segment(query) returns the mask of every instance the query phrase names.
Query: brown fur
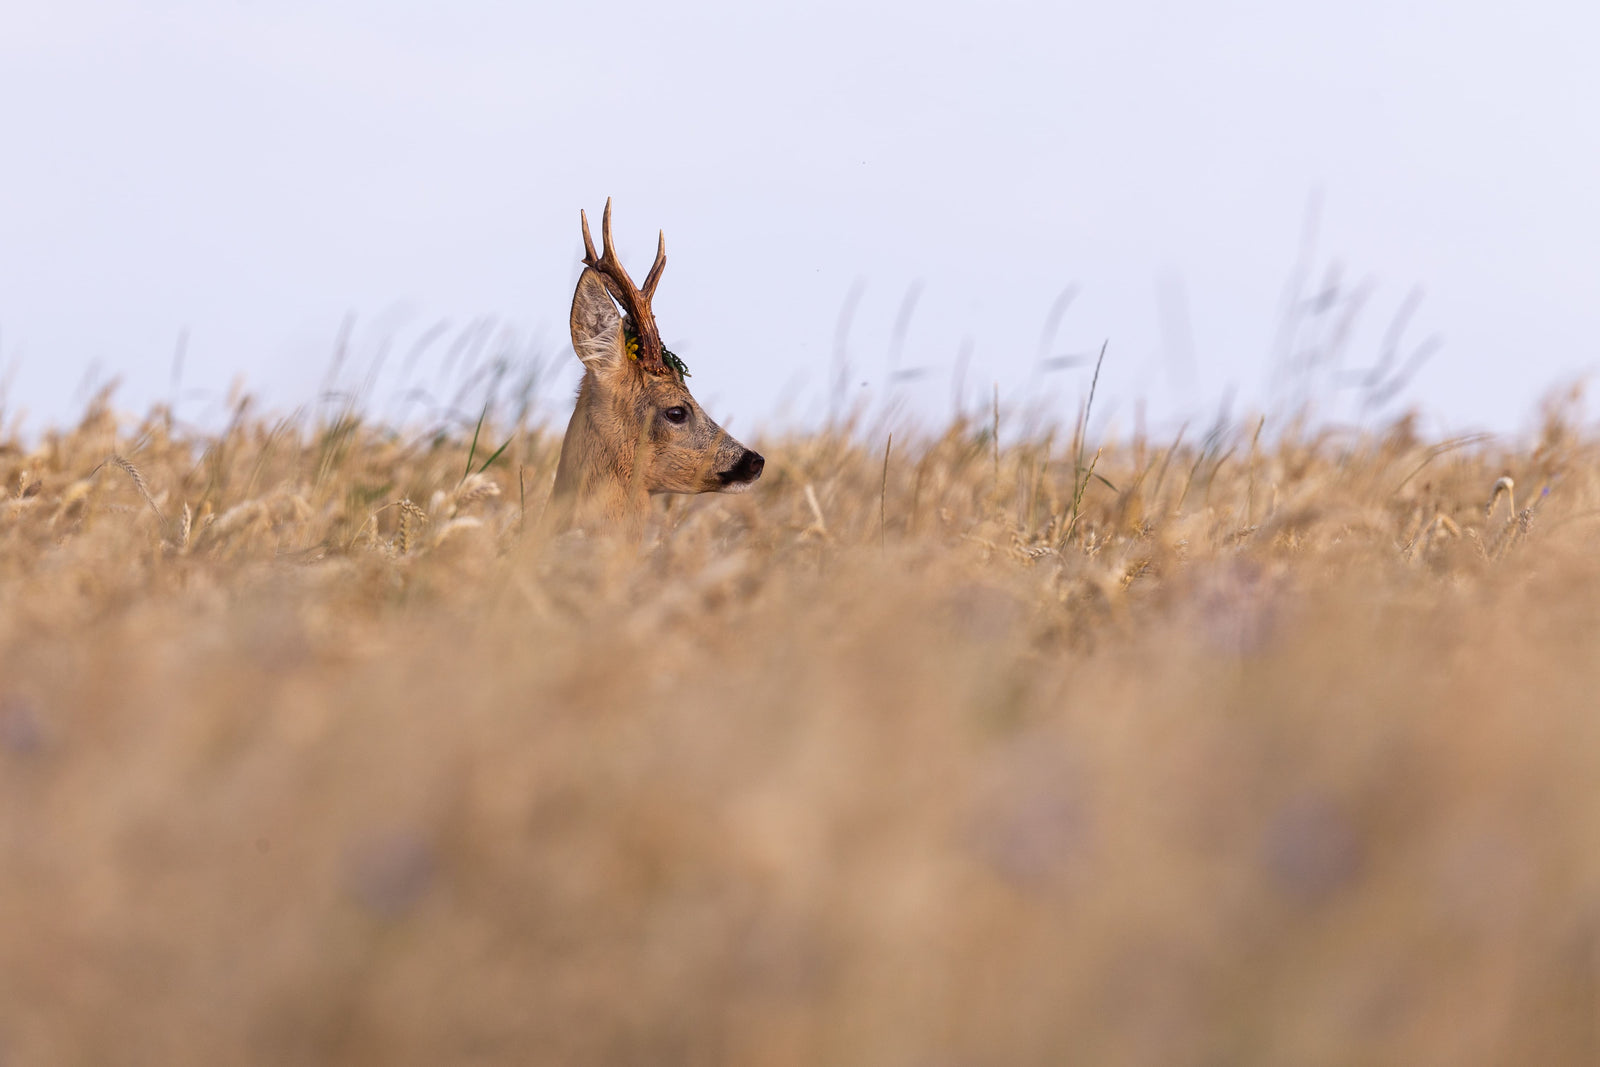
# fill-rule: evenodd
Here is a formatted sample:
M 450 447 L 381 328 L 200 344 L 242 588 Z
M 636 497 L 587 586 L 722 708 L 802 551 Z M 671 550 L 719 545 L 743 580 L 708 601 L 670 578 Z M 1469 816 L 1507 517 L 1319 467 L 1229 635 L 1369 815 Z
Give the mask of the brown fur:
M 698 404 L 677 372 L 652 373 L 629 355 L 625 342 L 625 323 L 598 272 L 586 268 L 574 293 L 570 321 L 573 347 L 586 368 L 562 448 L 549 510 L 550 525 L 556 531 L 603 523 L 638 528 L 648 516 L 651 493 L 739 492 L 758 479 L 762 460 L 719 427 Z M 665 414 L 675 408 L 685 409 L 688 417 L 680 424 L 671 423 Z

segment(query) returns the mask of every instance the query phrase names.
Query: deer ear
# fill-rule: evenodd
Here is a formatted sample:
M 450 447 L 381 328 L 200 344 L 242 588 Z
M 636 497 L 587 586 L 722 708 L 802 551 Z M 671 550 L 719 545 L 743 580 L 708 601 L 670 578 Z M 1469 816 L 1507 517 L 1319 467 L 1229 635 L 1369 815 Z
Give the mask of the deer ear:
M 625 362 L 620 315 L 600 275 L 591 269 L 586 269 L 581 275 L 575 292 L 570 315 L 571 336 L 575 352 L 586 367 L 598 373 L 613 369 Z

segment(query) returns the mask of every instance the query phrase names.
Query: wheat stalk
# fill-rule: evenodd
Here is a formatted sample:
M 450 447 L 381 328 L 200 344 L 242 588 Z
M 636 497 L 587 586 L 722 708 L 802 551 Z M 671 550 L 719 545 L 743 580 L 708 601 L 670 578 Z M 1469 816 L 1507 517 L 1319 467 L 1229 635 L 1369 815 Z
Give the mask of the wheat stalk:
M 475 473 L 466 477 L 454 493 L 452 514 L 456 514 L 475 503 L 500 496 L 500 487 L 492 480 L 482 473 Z
M 424 524 L 428 521 L 427 513 L 408 498 L 404 498 L 395 505 L 401 510 L 401 515 L 395 548 L 398 554 L 402 556 L 408 554 L 411 543 L 411 535 L 410 526 L 411 520 L 415 519 Z
M 113 453 L 108 461 L 126 472 L 151 510 L 156 516 L 161 524 L 165 529 L 166 520 L 151 494 L 143 474 L 134 464 L 118 453 Z

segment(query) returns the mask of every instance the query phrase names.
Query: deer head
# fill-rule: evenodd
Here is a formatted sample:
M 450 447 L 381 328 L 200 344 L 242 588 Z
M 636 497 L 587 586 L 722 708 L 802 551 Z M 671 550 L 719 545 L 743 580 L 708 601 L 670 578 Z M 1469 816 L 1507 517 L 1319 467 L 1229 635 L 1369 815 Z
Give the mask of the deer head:
M 664 233 L 659 239 L 656 257 L 642 288 L 636 286 L 616 256 L 611 230 L 611 206 L 608 198 L 602 222 L 602 253 L 596 255 L 585 213 L 580 212 L 586 256 L 571 308 L 570 324 L 573 346 L 585 370 L 560 456 L 552 498 L 552 513 L 557 529 L 595 520 L 640 521 L 648 514 L 651 493 L 743 492 L 760 477 L 765 459 L 728 435 L 703 411 L 686 386 L 687 369 L 662 343 L 650 304 L 665 267 Z

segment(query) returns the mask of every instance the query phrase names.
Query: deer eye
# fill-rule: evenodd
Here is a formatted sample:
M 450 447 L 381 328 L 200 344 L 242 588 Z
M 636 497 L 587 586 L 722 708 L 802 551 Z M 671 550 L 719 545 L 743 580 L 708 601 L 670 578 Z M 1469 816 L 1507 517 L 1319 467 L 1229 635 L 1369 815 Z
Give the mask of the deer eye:
M 689 413 L 687 408 L 682 406 L 674 406 L 663 410 L 662 413 L 663 417 L 673 424 L 682 424 L 687 420 Z

